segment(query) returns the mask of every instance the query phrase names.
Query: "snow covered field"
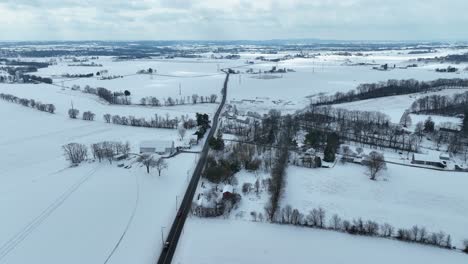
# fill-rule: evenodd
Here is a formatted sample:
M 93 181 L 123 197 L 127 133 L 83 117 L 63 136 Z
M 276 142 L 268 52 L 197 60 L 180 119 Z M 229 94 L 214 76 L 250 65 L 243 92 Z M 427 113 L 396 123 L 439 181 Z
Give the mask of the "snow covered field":
M 269 70 L 273 67 L 294 69 L 295 72 L 274 75 L 281 77 L 273 79 L 264 79 L 252 78 L 252 75 L 232 76 L 230 86 L 229 99 L 235 102 L 245 99 L 258 101 L 253 103 L 244 102 L 235 104 L 239 110 L 250 111 L 257 109 L 264 112 L 274 108 L 287 112 L 292 112 L 301 109 L 309 103 L 311 98 L 321 93 L 332 94 L 339 91 L 346 92 L 357 87 L 360 83 L 374 83 L 391 79 L 414 79 L 422 81 L 434 80 L 440 78 L 468 78 L 468 72 L 457 73 L 438 73 L 434 71 L 434 67 L 423 66 L 414 68 L 401 69 L 397 67 L 418 63 L 409 60 L 424 56 L 406 55 L 401 55 L 394 51 L 375 52 L 366 56 L 338 56 L 325 53 L 315 58 L 297 58 L 276 63 L 272 62 L 261 62 L 257 65 L 248 65 L 238 70 L 244 71 L 251 67 L 254 71 L 263 70 Z M 349 66 L 350 63 L 357 63 L 396 64 L 397 68 L 386 71 L 373 70 L 371 65 L 361 66 Z M 440 56 L 447 53 L 447 50 L 442 50 L 438 53 L 431 53 L 430 57 Z M 439 64 L 439 67 L 448 67 L 444 65 Z M 460 65 L 459 67 L 463 69 L 464 65 Z M 253 57 L 245 55 L 246 58 Z
M 466 221 L 468 217 L 468 196 L 465 188 L 468 184 L 468 173 L 444 172 L 387 164 L 388 168 L 377 181 L 371 181 L 366 174 L 366 168 L 360 165 L 350 164 L 342 165 L 338 163 L 333 169 L 310 169 L 290 166 L 287 171 L 287 181 L 282 202 L 283 206 L 288 204 L 306 214 L 312 209 L 321 207 L 326 210 L 328 219 L 335 213 L 345 219 L 362 218 L 376 221 L 380 223 L 389 223 L 398 228 L 410 228 L 414 225 L 423 226 L 434 232 L 443 231 L 452 235 L 454 245 L 461 246 L 462 240 L 468 238 L 468 232 L 466 228 Z
M 69 164 L 63 156 L 61 146 L 71 142 L 83 143 L 87 145 L 106 140 L 129 141 L 132 147 L 132 152 L 137 152 L 139 142 L 143 139 L 159 139 L 176 140 L 177 136 L 175 130 L 137 128 L 77 120 L 72 120 L 59 114 L 53 115 L 18 105 L 0 101 L 0 118 L 2 122 L 2 136 L 0 140 L 1 165 L 0 180 L 0 209 L 3 213 L 0 228 L 0 263 L 26 263 L 39 260 L 45 263 L 104 263 L 122 236 L 122 241 L 108 263 L 151 263 L 158 254 L 161 247 L 160 227 L 168 227 L 176 213 L 176 194 L 180 197 L 186 189 L 188 176 L 195 165 L 196 154 L 182 154 L 168 160 L 168 167 L 159 178 L 154 171 L 149 176 L 139 164 L 133 164 L 131 169 L 118 168 L 119 161 L 109 166 L 108 162 L 83 164 L 75 168 L 69 168 Z M 130 164 L 133 160 L 122 163 Z
M 392 123 L 399 123 L 401 117 L 405 111 L 405 110 L 410 109 L 411 105 L 419 98 L 434 95 L 450 95 L 459 94 L 468 90 L 466 89 L 447 89 L 441 91 L 435 92 L 403 95 L 391 96 L 379 98 L 358 101 L 340 104 L 335 104 L 334 107 L 350 110 L 369 111 L 376 111 L 384 113 L 388 115 Z M 438 124 L 444 122 L 450 122 L 459 123 L 460 119 L 448 117 L 441 117 L 435 116 L 434 121 Z M 412 121 L 414 126 L 418 121 L 424 121 L 425 119 L 418 118 L 418 115 L 410 115 L 416 119 Z
M 173 263 L 179 264 L 192 263 L 201 264 L 224 263 L 228 264 L 241 263 L 270 263 L 274 264 L 293 263 L 325 263 L 330 264 L 353 263 L 369 264 L 378 263 L 386 264 L 403 263 L 423 263 L 427 264 L 448 263 L 459 264 L 466 263 L 468 256 L 446 250 L 382 239 L 354 236 L 333 232 L 316 230 L 304 228 L 243 221 L 213 219 L 201 219 L 193 217 L 187 221 L 182 238 L 179 243 Z

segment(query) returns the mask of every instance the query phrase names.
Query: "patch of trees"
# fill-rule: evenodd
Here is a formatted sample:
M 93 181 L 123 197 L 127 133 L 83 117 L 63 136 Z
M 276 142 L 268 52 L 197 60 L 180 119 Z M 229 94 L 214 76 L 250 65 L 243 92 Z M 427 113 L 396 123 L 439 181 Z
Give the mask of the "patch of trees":
M 9 94 L 0 93 L 0 99 L 10 102 L 19 104 L 26 107 L 30 107 L 36 109 L 40 111 L 51 113 L 53 114 L 55 112 L 56 108 L 53 104 L 44 104 L 38 101 L 36 101 L 32 99 L 20 98 L 13 95 Z
M 355 111 L 349 111 L 345 109 L 325 107 L 310 106 L 306 112 L 298 114 L 295 118 L 296 122 L 306 131 L 318 131 L 317 134 L 321 134 L 336 133 L 341 141 L 351 141 L 375 147 L 389 148 L 407 151 L 415 151 L 418 145 L 417 137 L 406 132 L 398 125 L 392 124 L 388 116 L 379 112 Z M 315 137 L 320 139 L 311 142 L 316 142 L 313 146 L 319 142 L 323 142 L 323 137 Z
M 333 95 L 327 96 L 322 94 L 318 98 L 318 100 L 312 104 L 317 106 L 343 103 L 383 97 L 433 91 L 441 88 L 454 87 L 468 87 L 468 79 L 460 79 L 456 78 L 454 79 L 439 79 L 432 81 L 418 81 L 413 79 L 405 80 L 389 80 L 386 82 L 360 84 L 356 89 L 345 92 L 337 92 Z
M 222 133 L 221 130 L 218 130 L 217 136 L 210 139 L 208 143 L 209 143 L 210 148 L 214 150 L 219 151 L 223 150 L 225 146 L 224 141 L 222 137 Z
M 61 75 L 64 77 L 71 78 L 89 78 L 94 76 L 94 73 L 82 74 L 67 74 L 69 73 Z
M 87 112 L 83 112 L 82 119 L 85 120 L 90 121 L 94 121 L 95 115 L 94 113 L 90 111 L 85 111 Z
M 441 231 L 437 232 L 431 232 L 425 228 L 416 225 L 409 229 L 399 228 L 398 229 L 387 223 L 381 224 L 375 221 L 369 220 L 364 220 L 360 218 L 349 220 L 344 219 L 335 213 L 331 218 L 326 218 L 326 211 L 322 208 L 317 208 L 310 211 L 306 214 L 302 213 L 297 209 L 293 209 L 290 205 L 286 205 L 285 207 L 278 209 L 278 214 L 271 219 L 266 219 L 274 223 L 293 225 L 321 229 L 331 230 L 355 235 L 393 239 L 402 241 L 434 246 L 447 249 L 456 249 L 453 246 L 451 236 Z M 468 241 L 466 241 L 463 249 L 468 254 Z M 256 212 L 252 212 L 251 215 L 254 216 L 260 215 Z M 269 214 L 268 209 L 264 213 Z M 255 216 L 254 220 L 257 221 Z
M 217 97 L 216 93 L 209 96 L 200 96 L 196 94 L 193 94 L 195 95 L 185 97 L 175 98 L 170 97 L 164 98 L 161 100 L 157 98 L 152 96 L 146 97 L 140 99 L 140 104 L 143 105 L 158 107 L 161 106 L 166 106 L 185 105 L 190 103 L 194 104 L 201 103 L 216 103 Z
M 115 141 L 105 141 L 103 142 L 99 142 L 91 145 L 91 149 L 92 153 L 94 159 L 98 159 L 99 163 L 100 162 L 107 159 L 111 164 L 114 156 L 121 155 L 128 156 L 130 149 L 130 145 L 128 142 L 124 143 Z M 78 143 L 70 143 L 62 146 L 66 159 L 70 161 L 72 165 L 76 165 L 84 161 L 88 158 L 88 149 L 86 145 Z
M 445 73 L 453 73 L 458 72 L 459 69 L 455 67 L 449 66 L 446 68 L 436 68 L 435 70 L 436 72 Z
M 210 125 L 211 121 L 209 120 L 209 116 L 206 114 L 196 113 L 196 121 L 198 128 L 198 130 L 193 134 L 197 136 L 197 142 L 201 139 L 203 138 L 207 131 L 211 126 Z
M 123 93 L 122 91 L 118 92 L 113 92 L 105 88 L 101 87 L 97 88 L 94 88 L 87 86 L 83 89 L 83 92 L 97 95 L 98 96 L 106 101 L 111 104 L 124 105 L 129 105 L 131 104 L 130 91 L 126 90 Z
M 125 116 L 105 114 L 103 117 L 106 122 L 121 125 L 138 127 L 155 128 L 161 128 L 176 129 L 180 121 L 177 117 L 172 119 L 170 119 L 168 115 L 164 118 L 160 116 L 156 115 L 148 121 L 144 118 L 139 118 L 132 116 Z M 193 122 L 187 121 L 186 124 L 190 124 Z
M 444 62 L 459 63 L 468 62 L 468 53 L 464 53 L 466 54 L 453 54 L 442 57 L 428 58 L 419 58 L 418 61 L 433 61 Z
M 459 93 L 452 95 L 432 95 L 419 98 L 413 103 L 410 109 L 412 113 L 433 113 L 435 114 L 446 115 L 463 114 L 467 108 L 468 102 L 468 91 L 463 93 Z
M 91 145 L 91 150 L 94 158 L 101 162 L 104 160 L 108 160 L 112 165 L 113 158 L 117 155 L 124 155 L 125 157 L 129 155 L 130 150 L 130 146 L 129 142 L 124 143 L 115 141 L 102 141 L 104 142 L 99 142 Z
M 43 77 L 32 75 L 21 75 L 21 77 L 24 83 L 41 83 L 52 84 L 53 82 L 53 80 L 52 79 L 47 77 Z
M 276 156 L 272 165 L 271 170 L 271 181 L 269 185 L 268 190 L 270 194 L 270 200 L 266 206 L 265 205 L 268 219 L 273 219 L 277 213 L 282 192 L 283 192 L 285 180 L 286 173 L 286 169 L 289 161 L 289 145 L 291 141 L 292 137 L 288 127 L 286 123 L 280 134 L 279 142 L 278 143 L 279 147 L 276 152 Z
M 76 165 L 82 162 L 87 158 L 88 152 L 87 146 L 82 144 L 76 143 L 69 143 L 69 144 L 62 146 L 66 159 L 70 161 L 72 165 Z
M 241 170 L 240 163 L 235 159 L 217 159 L 212 156 L 207 157 L 207 162 L 202 175 L 205 178 L 211 182 L 216 183 L 226 182 L 230 183 L 233 178 L 234 174 Z
M 50 64 L 46 62 L 32 62 L 28 61 L 10 60 L 6 60 L 5 63 L 6 65 L 17 66 L 22 66 L 38 68 L 47 68 Z
M 158 170 L 158 175 L 161 176 L 161 172 L 168 167 L 167 163 L 162 157 L 157 159 L 154 158 L 153 155 L 149 154 L 143 154 L 138 158 L 138 162 L 142 163 L 145 167 L 146 167 L 148 175 L 150 172 L 150 168 L 156 168 L 157 172 Z

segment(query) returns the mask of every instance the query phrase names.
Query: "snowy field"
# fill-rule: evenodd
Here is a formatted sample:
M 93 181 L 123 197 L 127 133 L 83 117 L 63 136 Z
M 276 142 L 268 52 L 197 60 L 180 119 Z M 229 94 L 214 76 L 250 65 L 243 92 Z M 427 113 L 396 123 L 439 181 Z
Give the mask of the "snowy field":
M 137 152 L 139 142 L 144 139 L 158 139 L 177 140 L 177 136 L 175 130 L 137 128 L 77 120 L 71 120 L 59 114 L 53 115 L 18 105 L 0 101 L 0 117 L 2 121 L 2 136 L 0 140 L 1 165 L 0 180 L 0 209 L 3 213 L 0 228 L 0 263 L 26 263 L 39 260 L 44 263 L 103 263 L 108 258 L 120 239 L 123 238 L 108 263 L 152 263 L 159 254 L 161 247 L 161 226 L 169 227 L 176 213 L 176 196 L 182 197 L 187 185 L 188 176 L 194 167 L 197 156 L 192 154 L 182 154 L 168 160 L 168 168 L 159 178 L 155 170 L 148 176 L 145 169 L 134 163 L 130 169 L 118 168 L 119 161 L 111 165 L 107 163 L 87 163 L 75 168 L 69 168 L 69 164 L 63 156 L 61 146 L 71 142 L 83 143 L 87 145 L 106 140 L 129 141 L 132 147 L 132 152 Z M 124 164 L 131 165 L 135 160 L 127 160 Z
M 384 113 L 390 117 L 391 122 L 395 123 L 399 123 L 401 117 L 405 111 L 405 110 L 410 109 L 411 105 L 419 98 L 434 95 L 450 95 L 459 94 L 468 90 L 466 89 L 448 89 L 436 92 L 402 95 L 384 97 L 339 104 L 335 104 L 334 107 L 350 110 L 369 111 L 378 111 Z M 447 118 L 435 116 L 434 121 L 437 125 L 443 122 L 449 122 L 458 123 L 462 120 L 456 118 L 446 117 Z M 418 115 L 411 115 L 416 120 L 413 120 L 413 125 L 420 121 L 424 121 L 425 119 L 418 118 Z M 425 115 L 421 115 L 422 118 Z
M 406 263 L 420 263 L 431 264 L 446 263 L 459 264 L 466 263 L 468 258 L 463 254 L 441 249 L 382 239 L 354 236 L 333 232 L 309 229 L 298 227 L 229 220 L 189 218 L 185 226 L 183 234 L 179 243 L 173 263 L 178 264 L 192 263 L 196 264 L 233 263 L 269 263 L 273 264 L 294 263 L 324 263 L 331 264 L 354 263 L 368 264 L 379 263 L 385 264 Z
M 423 226 L 434 232 L 443 231 L 452 235 L 454 245 L 461 246 L 463 240 L 468 238 L 468 231 L 465 226 L 468 218 L 468 195 L 466 191 L 468 184 L 468 173 L 444 172 L 387 164 L 388 168 L 377 181 L 370 181 L 365 167 L 353 164 L 342 165 L 338 163 L 333 169 L 310 169 L 290 166 L 287 171 L 287 181 L 282 202 L 283 206 L 288 204 L 306 214 L 312 209 L 320 207 L 326 209 L 328 219 L 335 213 L 345 219 L 362 218 L 376 221 L 382 224 L 389 223 L 398 228 L 410 228 L 414 225 Z
M 171 118 L 179 117 L 187 115 L 191 118 L 195 118 L 197 112 L 210 114 L 210 116 L 216 111 L 218 104 L 198 104 L 194 105 L 190 104 L 184 105 L 155 107 L 135 105 L 112 105 L 101 99 L 97 96 L 67 89 L 63 90 L 62 88 L 45 84 L 0 84 L 0 92 L 14 95 L 20 97 L 31 99 L 45 103 L 50 103 L 55 105 L 56 109 L 56 114 L 64 117 L 68 117 L 68 112 L 73 102 L 73 107 L 80 110 L 80 115 L 86 111 L 90 111 L 96 114 L 95 121 L 104 122 L 103 115 L 106 114 L 126 116 L 132 115 L 138 118 L 142 117 L 148 119 L 152 118 L 156 115 L 163 117 L 169 116 Z M 222 80 L 216 83 L 216 89 L 220 90 L 222 86 Z
M 259 62 L 259 64 L 247 65 L 239 70 L 243 72 L 251 67 L 254 71 L 263 70 L 269 70 L 273 67 L 294 69 L 295 72 L 274 75 L 281 78 L 267 79 L 259 79 L 246 73 L 239 76 L 231 76 L 229 99 L 241 110 L 248 111 L 257 110 L 265 112 L 273 108 L 279 109 L 286 113 L 301 109 L 310 103 L 310 99 L 321 93 L 332 94 L 338 92 L 346 92 L 355 88 L 362 83 L 375 83 L 392 79 L 415 79 L 421 81 L 427 81 L 442 78 L 468 78 L 468 72 L 454 73 L 439 73 L 429 64 L 414 68 L 401 69 L 397 67 L 403 67 L 418 62 L 410 61 L 420 57 L 430 57 L 441 56 L 450 51 L 442 50 L 437 53 L 417 55 L 399 54 L 395 51 L 377 52 L 371 53 L 366 56 L 339 56 L 326 53 L 314 58 L 297 58 L 276 63 L 272 62 Z M 349 66 L 353 63 L 368 63 L 396 65 L 397 68 L 384 71 L 373 70 L 371 65 L 359 66 Z M 239 101 L 248 99 L 257 101 L 253 103 Z M 435 64 L 439 67 L 447 67 L 449 64 Z M 462 69 L 467 65 L 456 65 Z M 244 55 L 245 59 L 253 56 Z

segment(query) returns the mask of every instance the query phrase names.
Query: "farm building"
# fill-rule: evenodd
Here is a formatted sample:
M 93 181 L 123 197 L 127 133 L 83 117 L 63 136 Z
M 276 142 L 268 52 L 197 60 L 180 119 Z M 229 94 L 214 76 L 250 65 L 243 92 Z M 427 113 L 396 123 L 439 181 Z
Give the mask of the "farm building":
M 174 142 L 172 141 L 162 141 L 155 140 L 151 141 L 142 141 L 140 144 L 140 153 L 155 153 L 161 155 L 167 154 L 171 154 L 175 152 Z
M 444 160 L 442 160 L 442 157 L 445 158 L 445 155 L 441 155 L 435 152 L 434 153 L 424 154 L 416 154 L 418 153 L 413 154 L 412 160 L 411 163 L 416 164 L 424 165 L 428 165 L 437 167 L 444 168 L 447 166 L 447 162 Z

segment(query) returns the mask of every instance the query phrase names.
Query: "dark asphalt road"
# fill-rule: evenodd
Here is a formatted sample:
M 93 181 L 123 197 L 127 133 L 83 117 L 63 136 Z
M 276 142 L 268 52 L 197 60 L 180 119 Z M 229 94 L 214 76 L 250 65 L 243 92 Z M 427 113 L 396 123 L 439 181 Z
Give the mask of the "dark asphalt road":
M 213 136 L 217 128 L 220 114 L 225 104 L 227 95 L 227 87 L 229 79 L 229 75 L 227 72 L 222 91 L 223 98 L 212 120 L 212 126 L 205 141 L 198 163 L 194 171 L 190 182 L 181 204 L 177 215 L 172 225 L 166 240 L 169 244 L 168 248 L 162 250 L 161 254 L 157 263 L 160 264 L 167 264 L 171 263 L 174 254 L 187 217 L 190 211 L 194 195 L 204 166 L 206 162 L 209 148 L 208 143 Z

